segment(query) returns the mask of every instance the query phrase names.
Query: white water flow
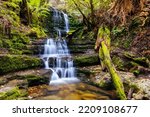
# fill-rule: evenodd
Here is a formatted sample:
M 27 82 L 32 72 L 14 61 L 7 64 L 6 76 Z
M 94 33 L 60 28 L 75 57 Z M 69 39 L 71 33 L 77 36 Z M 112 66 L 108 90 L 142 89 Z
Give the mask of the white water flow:
M 69 22 L 67 14 L 64 13 L 56 10 L 55 8 L 54 10 L 53 17 L 54 21 L 54 25 L 56 30 L 58 34 L 58 39 L 55 39 L 51 38 L 46 40 L 44 47 L 44 51 L 43 55 L 41 55 L 42 60 L 43 60 L 45 65 L 45 69 L 50 69 L 52 71 L 52 75 L 50 76 L 50 80 L 49 84 L 58 84 L 74 82 L 80 81 L 76 78 L 75 71 L 75 66 L 74 68 L 72 57 L 70 53 L 67 45 L 66 40 L 62 39 L 61 35 L 61 31 L 65 29 L 66 34 L 69 30 Z M 64 25 L 63 29 L 60 29 L 59 23 L 63 18 L 64 20 L 65 25 Z
M 69 32 L 69 24 L 68 15 L 63 12 L 62 12 L 65 22 L 65 26 L 66 32 Z

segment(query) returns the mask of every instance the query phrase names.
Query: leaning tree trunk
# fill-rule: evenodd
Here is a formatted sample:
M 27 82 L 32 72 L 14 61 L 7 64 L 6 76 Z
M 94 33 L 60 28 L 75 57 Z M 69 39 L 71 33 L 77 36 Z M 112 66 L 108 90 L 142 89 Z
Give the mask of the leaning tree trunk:
M 108 70 L 110 74 L 114 85 L 117 91 L 118 97 L 123 100 L 127 99 L 124 91 L 124 87 L 120 77 L 117 72 L 111 60 L 110 53 L 110 32 L 108 28 L 103 28 L 103 27 L 99 29 L 97 40 L 96 42 L 95 49 L 99 49 L 99 55 L 101 62 L 102 66 L 103 64 L 102 68 L 103 67 L 105 66 Z

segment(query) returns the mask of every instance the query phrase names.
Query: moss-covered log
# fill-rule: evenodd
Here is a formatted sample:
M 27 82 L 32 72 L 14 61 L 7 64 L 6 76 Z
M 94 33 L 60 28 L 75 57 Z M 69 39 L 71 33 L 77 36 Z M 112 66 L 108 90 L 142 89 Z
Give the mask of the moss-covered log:
M 112 79 L 114 85 L 117 91 L 118 97 L 123 100 L 127 99 L 124 91 L 124 87 L 120 77 L 117 72 L 113 64 L 112 63 L 110 55 L 110 37 L 109 39 L 110 34 L 108 30 L 109 29 L 100 28 L 99 31 L 98 36 L 97 40 L 98 38 L 96 45 L 99 49 L 99 55 L 102 65 L 104 65 L 103 68 L 105 65 L 108 70 Z M 101 45 L 98 45 L 99 44 Z
M 101 46 L 104 58 L 104 63 L 106 66 L 110 74 L 113 81 L 115 87 L 117 91 L 118 95 L 120 99 L 126 99 L 126 96 L 124 91 L 124 87 L 120 77 L 119 76 L 114 66 L 111 61 L 111 60 L 109 53 L 109 49 L 108 51 L 107 47 L 103 41 L 101 44 L 102 48 Z
M 26 56 L 14 56 L 8 55 L 6 56 L 0 56 L 0 75 L 10 72 L 18 71 L 21 70 L 34 68 L 41 67 L 42 65 L 42 61 L 38 58 Z

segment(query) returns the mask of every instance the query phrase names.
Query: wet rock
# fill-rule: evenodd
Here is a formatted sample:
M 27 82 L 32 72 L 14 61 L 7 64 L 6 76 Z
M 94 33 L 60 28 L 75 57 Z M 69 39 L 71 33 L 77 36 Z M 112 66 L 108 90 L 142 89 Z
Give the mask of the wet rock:
M 139 79 L 141 80 L 137 80 L 130 84 L 136 86 L 136 92 L 133 93 L 133 99 L 139 99 L 137 100 L 142 99 L 150 99 L 150 80 L 148 79 Z

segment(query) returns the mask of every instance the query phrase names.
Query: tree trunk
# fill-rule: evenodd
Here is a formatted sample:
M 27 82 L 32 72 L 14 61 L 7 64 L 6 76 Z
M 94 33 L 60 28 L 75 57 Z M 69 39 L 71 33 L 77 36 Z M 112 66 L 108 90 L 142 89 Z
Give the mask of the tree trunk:
M 110 33 L 109 29 L 105 28 L 100 28 L 98 34 L 98 38 L 96 39 L 100 39 L 102 40 L 98 42 L 100 42 L 99 45 L 100 43 L 99 51 L 99 55 L 100 59 L 104 65 L 105 65 L 109 72 L 112 79 L 114 85 L 117 91 L 118 97 L 123 100 L 127 99 L 124 91 L 124 87 L 120 77 L 117 72 L 111 60 L 110 53 L 110 40 L 109 35 L 110 37 Z M 98 44 L 97 42 L 96 44 Z
M 30 11 L 28 7 L 27 0 L 22 0 L 20 7 L 21 11 L 20 9 L 20 17 L 22 20 L 22 24 L 23 22 L 26 26 L 27 25 L 31 24 L 31 20 Z
M 91 12 L 91 20 L 94 27 L 95 24 L 95 16 L 94 9 L 93 0 L 90 0 Z

